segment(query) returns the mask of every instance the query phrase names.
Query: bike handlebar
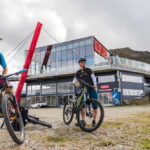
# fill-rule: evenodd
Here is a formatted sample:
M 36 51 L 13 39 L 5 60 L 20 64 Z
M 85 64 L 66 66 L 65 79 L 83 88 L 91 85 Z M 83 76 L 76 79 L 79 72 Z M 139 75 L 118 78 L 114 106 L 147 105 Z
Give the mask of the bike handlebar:
M 96 86 L 93 86 L 82 80 L 76 77 L 74 77 L 85 85 L 93 88 Z
M 22 74 L 24 72 L 28 70 L 26 69 L 24 69 L 20 71 L 12 74 L 10 74 L 6 76 L 0 76 L 0 79 L 5 79 L 11 76 L 16 75 Z

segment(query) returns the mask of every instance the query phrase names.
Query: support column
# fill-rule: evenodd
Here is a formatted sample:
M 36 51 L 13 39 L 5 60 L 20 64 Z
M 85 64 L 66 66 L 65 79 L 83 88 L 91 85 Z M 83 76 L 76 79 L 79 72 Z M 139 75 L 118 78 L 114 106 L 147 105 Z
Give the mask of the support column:
M 42 81 L 40 84 L 40 102 L 42 102 Z
M 58 87 L 57 78 L 56 81 L 56 106 L 58 106 Z
M 43 25 L 39 22 L 38 22 L 36 27 L 32 41 L 29 49 L 28 54 L 26 58 L 25 65 L 24 63 L 23 69 L 27 69 L 27 71 L 22 73 L 22 74 L 19 81 L 15 96 L 16 96 L 17 103 L 19 101 L 22 90 L 27 76 L 28 72 L 32 59 L 36 46 L 40 33 L 42 26 Z
M 28 84 L 26 82 L 26 102 L 25 107 L 28 107 L 28 98 L 27 100 L 28 94 Z

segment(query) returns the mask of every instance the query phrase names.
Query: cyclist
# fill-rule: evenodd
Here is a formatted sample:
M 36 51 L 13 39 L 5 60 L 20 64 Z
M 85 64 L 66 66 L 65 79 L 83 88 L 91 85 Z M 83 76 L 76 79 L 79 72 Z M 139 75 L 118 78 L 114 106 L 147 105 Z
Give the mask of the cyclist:
M 8 70 L 5 59 L 2 53 L 0 53 L 0 64 L 3 68 L 2 76 L 6 76 Z M 1 89 L 3 84 L 3 80 L 0 80 L 0 89 Z M 1 114 L 1 97 L 0 99 L 0 116 Z
M 74 84 L 79 87 L 80 85 L 79 81 L 76 78 L 76 77 L 84 81 L 90 85 L 94 86 L 94 88 L 90 87 L 87 87 L 87 93 L 89 94 L 89 98 L 98 100 L 97 85 L 96 78 L 92 70 L 91 69 L 86 67 L 86 59 L 84 58 L 80 58 L 78 62 L 80 66 L 80 69 L 76 72 L 75 77 L 73 81 Z M 96 104 L 94 105 L 93 103 L 94 115 L 92 123 L 92 126 L 95 126 L 96 122 L 95 121 L 97 114 L 97 106 Z M 84 127 L 86 125 L 85 118 L 85 108 L 83 108 L 81 112 L 82 120 L 81 122 Z M 79 125 L 77 124 L 76 124 L 77 126 Z

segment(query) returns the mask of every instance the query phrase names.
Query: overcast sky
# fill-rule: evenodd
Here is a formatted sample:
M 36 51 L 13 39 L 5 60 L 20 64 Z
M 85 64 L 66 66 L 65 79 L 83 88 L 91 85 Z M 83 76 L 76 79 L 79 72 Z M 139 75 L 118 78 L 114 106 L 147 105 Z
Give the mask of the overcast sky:
M 129 47 L 136 50 L 145 50 L 150 51 L 150 44 L 149 40 L 150 32 L 150 0 L 0 0 L 0 35 L 3 39 L 3 41 L 0 41 L 0 50 L 6 57 L 9 52 L 21 41 L 31 32 L 35 29 L 37 22 L 39 21 L 43 24 L 43 28 L 47 30 L 51 34 L 60 42 L 92 35 L 96 36 L 99 41 L 104 44 L 106 48 L 110 49 L 126 47 Z M 30 39 L 11 62 L 8 65 L 10 72 L 15 71 L 23 67 L 24 49 L 29 49 L 31 38 Z M 43 31 L 42 31 L 38 42 L 38 46 L 47 45 L 57 43 L 52 39 Z M 7 57 L 6 59 L 8 63 L 8 60 L 12 57 Z

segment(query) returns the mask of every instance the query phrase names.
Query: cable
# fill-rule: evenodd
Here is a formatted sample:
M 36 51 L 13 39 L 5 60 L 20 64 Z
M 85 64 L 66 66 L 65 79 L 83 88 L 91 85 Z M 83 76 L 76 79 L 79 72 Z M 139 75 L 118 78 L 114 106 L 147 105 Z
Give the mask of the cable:
M 61 43 L 55 38 L 53 37 L 55 36 L 53 36 L 44 28 L 42 28 L 50 37 L 58 43 Z M 71 50 L 72 49 L 67 48 L 67 49 L 66 49 L 68 53 L 68 50 L 70 51 L 72 56 L 79 59 L 79 57 L 76 53 Z M 67 46 L 68 48 L 68 45 Z
M 60 42 L 50 34 L 46 29 L 42 28 L 43 30 L 44 31 L 54 40 L 58 43 Z
M 27 35 L 17 46 L 6 55 L 6 59 L 11 53 L 12 55 L 13 51 L 15 51 L 27 38 L 32 35 L 34 31 L 33 31 Z
M 31 32 L 23 41 L 25 41 L 26 38 L 26 42 L 23 42 L 25 43 L 21 42 L 22 43 L 24 43 L 22 45 L 19 50 L 18 49 L 14 55 L 12 55 L 12 56 L 7 63 L 8 65 L 12 60 L 12 58 L 16 56 L 17 53 L 21 50 L 22 50 L 22 48 L 27 42 L 30 38 L 33 32 Z M 22 44 L 20 44 L 20 45 L 21 45 Z

